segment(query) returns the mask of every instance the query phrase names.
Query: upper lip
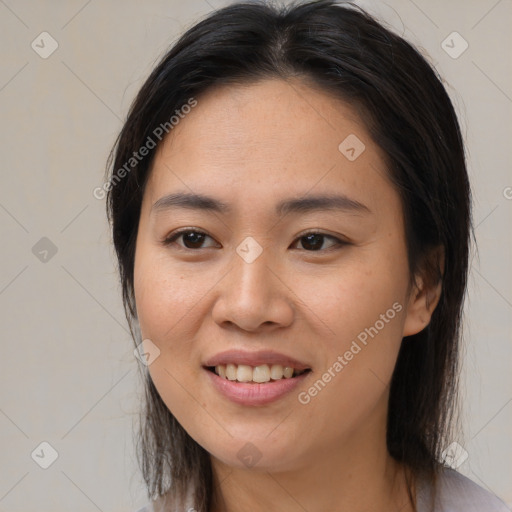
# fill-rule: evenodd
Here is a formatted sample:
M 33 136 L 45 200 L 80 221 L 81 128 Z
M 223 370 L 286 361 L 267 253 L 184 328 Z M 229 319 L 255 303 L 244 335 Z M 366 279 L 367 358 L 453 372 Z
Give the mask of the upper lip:
M 304 370 L 312 368 L 307 364 L 287 355 L 270 350 L 252 352 L 243 350 L 230 350 L 218 353 L 204 362 L 204 367 L 214 367 L 220 365 L 234 364 L 239 365 L 258 366 L 266 364 L 274 365 L 281 365 L 285 367 L 291 367 L 297 370 Z

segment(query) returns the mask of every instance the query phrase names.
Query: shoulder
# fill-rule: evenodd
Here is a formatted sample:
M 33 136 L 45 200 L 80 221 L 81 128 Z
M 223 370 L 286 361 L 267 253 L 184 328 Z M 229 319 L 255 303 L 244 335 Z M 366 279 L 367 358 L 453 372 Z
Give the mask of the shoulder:
M 456 471 L 450 468 L 443 468 L 440 472 L 438 480 L 434 512 L 510 512 L 509 508 L 497 497 L 467 477 Z M 418 496 L 418 512 L 429 512 L 431 504 L 431 499 L 429 502 L 429 490 L 431 491 L 430 485 L 424 485 L 419 489 Z

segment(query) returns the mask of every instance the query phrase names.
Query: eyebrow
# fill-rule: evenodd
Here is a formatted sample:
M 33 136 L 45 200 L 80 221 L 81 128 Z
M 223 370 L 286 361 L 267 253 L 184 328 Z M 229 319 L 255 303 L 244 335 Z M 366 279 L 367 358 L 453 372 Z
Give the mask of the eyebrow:
M 329 195 L 321 195 L 287 199 L 280 202 L 276 205 L 275 213 L 281 216 L 291 213 L 305 213 L 315 211 L 324 211 L 335 210 L 356 213 L 371 213 L 371 211 L 367 206 L 360 202 L 343 195 Z M 227 214 L 232 212 L 231 206 L 215 198 L 201 194 L 180 192 L 167 195 L 157 200 L 153 205 L 151 209 L 151 213 L 157 213 L 177 208 L 207 211 L 223 214 Z

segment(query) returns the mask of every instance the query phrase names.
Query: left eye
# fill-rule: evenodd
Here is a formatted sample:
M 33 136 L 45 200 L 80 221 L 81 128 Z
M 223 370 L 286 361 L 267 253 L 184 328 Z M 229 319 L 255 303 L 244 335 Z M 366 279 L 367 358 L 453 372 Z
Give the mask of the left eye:
M 198 230 L 193 230 L 189 229 L 173 233 L 163 241 L 163 245 L 170 245 L 178 239 L 182 237 L 183 245 L 179 244 L 183 248 L 192 250 L 204 248 L 202 245 L 207 237 L 213 240 L 208 234 Z M 331 247 L 346 245 L 347 243 L 333 236 L 318 232 L 310 232 L 296 239 L 293 245 L 296 246 L 301 243 L 303 248 L 309 252 L 317 252 L 323 248 L 325 239 L 329 239 L 333 241 Z
M 323 245 L 323 241 L 326 239 L 331 239 L 335 243 L 330 247 L 336 246 L 340 246 L 346 244 L 343 241 L 333 236 L 318 232 L 311 232 L 301 236 L 297 239 L 302 245 L 308 252 L 318 252 L 318 249 L 321 249 Z

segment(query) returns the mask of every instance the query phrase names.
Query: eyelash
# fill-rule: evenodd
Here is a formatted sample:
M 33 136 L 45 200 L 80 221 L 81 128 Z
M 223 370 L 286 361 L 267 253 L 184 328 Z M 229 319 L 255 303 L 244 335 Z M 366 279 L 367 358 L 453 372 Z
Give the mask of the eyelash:
M 325 238 L 328 238 L 335 241 L 335 245 L 327 249 L 315 250 L 309 250 L 303 249 L 307 252 L 314 253 L 330 251 L 343 246 L 349 245 L 349 241 L 342 240 L 332 235 L 315 230 L 311 230 L 302 234 L 295 239 L 294 243 L 310 235 L 319 235 Z M 192 233 L 209 236 L 213 241 L 213 237 L 204 231 L 192 228 L 183 228 L 172 233 L 162 241 L 163 246 L 168 246 L 175 242 L 182 234 Z M 205 248 L 191 249 L 183 246 L 179 246 L 179 250 L 190 251 L 198 251 Z

